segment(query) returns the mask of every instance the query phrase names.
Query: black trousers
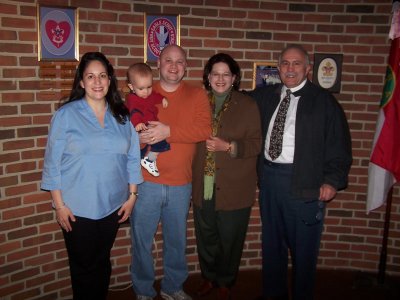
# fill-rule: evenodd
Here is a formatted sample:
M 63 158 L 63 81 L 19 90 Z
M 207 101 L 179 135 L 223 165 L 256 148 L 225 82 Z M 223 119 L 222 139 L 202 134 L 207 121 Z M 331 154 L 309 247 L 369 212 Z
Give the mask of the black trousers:
M 235 282 L 239 267 L 251 211 L 251 207 L 236 210 L 226 211 L 215 211 L 215 198 L 210 200 L 204 200 L 201 208 L 194 205 L 193 210 L 198 254 L 202 277 L 212 282 L 217 286 L 224 287 L 231 287 Z
M 107 296 L 110 279 L 111 271 L 110 252 L 116 237 L 119 226 L 117 211 L 102 219 L 96 220 L 80 217 L 76 217 L 76 221 L 72 222 L 72 231 L 68 232 L 63 230 L 64 238 L 68 254 L 73 294 L 73 300 L 105 300 Z
M 317 199 L 294 198 L 291 193 L 292 164 L 280 164 L 264 162 L 263 181 L 260 186 L 260 210 L 262 222 L 263 292 L 265 297 L 278 296 L 284 298 L 288 296 L 288 251 L 290 251 L 292 266 L 292 300 L 313 300 L 313 295 L 317 261 L 323 224 L 325 205 Z

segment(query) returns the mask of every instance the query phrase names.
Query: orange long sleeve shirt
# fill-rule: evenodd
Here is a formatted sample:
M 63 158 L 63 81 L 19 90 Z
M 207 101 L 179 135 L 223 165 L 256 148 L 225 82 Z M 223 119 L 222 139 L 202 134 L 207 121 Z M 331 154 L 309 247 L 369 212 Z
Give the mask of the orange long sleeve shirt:
M 170 136 L 167 140 L 172 148 L 168 151 L 160 153 L 157 159 L 157 166 L 160 172 L 160 177 L 151 176 L 147 171 L 143 170 L 143 176 L 145 181 L 174 186 L 182 185 L 190 183 L 192 179 L 192 161 L 194 156 L 196 143 L 207 139 L 211 134 L 211 115 L 209 102 L 205 90 L 199 87 L 190 86 L 186 83 L 182 82 L 176 91 L 172 92 L 167 92 L 162 89 L 158 81 L 153 87 L 155 91 L 163 95 L 168 101 L 168 107 L 159 109 L 158 115 L 160 122 L 170 126 Z

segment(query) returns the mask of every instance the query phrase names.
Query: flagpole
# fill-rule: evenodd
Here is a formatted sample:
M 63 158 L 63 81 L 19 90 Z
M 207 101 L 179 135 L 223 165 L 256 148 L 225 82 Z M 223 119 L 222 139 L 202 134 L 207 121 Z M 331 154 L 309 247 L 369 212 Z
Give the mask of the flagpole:
M 386 205 L 386 209 L 384 225 L 384 230 L 382 242 L 382 246 L 380 256 L 379 266 L 378 273 L 378 284 L 383 284 L 385 280 L 386 265 L 387 255 L 387 247 L 389 231 L 390 223 L 391 207 L 392 202 L 393 186 L 392 186 L 389 191 L 387 195 Z

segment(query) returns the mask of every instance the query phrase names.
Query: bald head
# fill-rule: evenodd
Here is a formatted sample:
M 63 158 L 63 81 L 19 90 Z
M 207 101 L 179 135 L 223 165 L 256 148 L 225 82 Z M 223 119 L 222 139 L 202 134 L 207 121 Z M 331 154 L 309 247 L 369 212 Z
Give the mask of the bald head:
M 181 55 L 184 57 L 185 61 L 187 56 L 186 53 L 183 49 L 183 48 L 178 45 L 172 44 L 170 44 L 163 48 L 163 49 L 160 53 L 160 58 L 164 55 L 168 54 L 171 51 L 177 51 L 181 53 Z

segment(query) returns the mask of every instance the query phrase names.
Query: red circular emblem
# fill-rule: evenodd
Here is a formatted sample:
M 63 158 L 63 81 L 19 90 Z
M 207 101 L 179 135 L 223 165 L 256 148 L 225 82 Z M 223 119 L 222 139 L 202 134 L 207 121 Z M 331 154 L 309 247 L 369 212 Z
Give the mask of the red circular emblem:
M 147 35 L 147 41 L 148 47 L 154 56 L 159 57 L 160 53 L 163 48 L 169 44 L 176 44 L 177 35 L 176 33 L 176 29 L 173 23 L 169 19 L 161 17 L 156 19 L 150 24 L 149 29 Z

